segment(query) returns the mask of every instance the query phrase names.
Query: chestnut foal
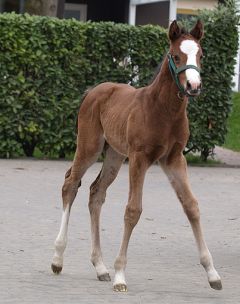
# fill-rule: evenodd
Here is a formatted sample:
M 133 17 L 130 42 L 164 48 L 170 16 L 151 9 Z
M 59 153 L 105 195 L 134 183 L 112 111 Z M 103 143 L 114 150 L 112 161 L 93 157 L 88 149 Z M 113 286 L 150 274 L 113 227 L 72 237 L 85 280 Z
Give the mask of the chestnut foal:
M 66 247 L 69 216 L 71 207 L 81 183 L 81 179 L 87 170 L 97 159 L 106 146 L 106 156 L 100 173 L 90 188 L 89 208 L 91 217 L 92 247 L 91 260 L 96 270 L 98 279 L 102 281 L 110 281 L 109 273 L 103 262 L 100 244 L 99 223 L 101 208 L 105 200 L 106 190 L 116 177 L 125 158 L 129 157 L 129 173 L 130 183 L 129 196 L 124 218 L 124 232 L 120 250 L 115 262 L 115 276 L 113 285 L 115 291 L 126 291 L 127 287 L 124 273 L 127 261 L 127 249 L 131 234 L 142 213 L 142 189 L 146 172 L 150 165 L 159 160 L 162 168 L 168 177 L 190 222 L 200 255 L 200 261 L 206 271 L 211 287 L 218 290 L 222 288 L 220 277 L 214 267 L 212 257 L 203 237 L 197 200 L 192 194 L 188 179 L 186 161 L 182 153 L 189 136 L 189 130 L 186 110 L 189 96 L 197 95 L 201 92 L 200 62 L 202 51 L 199 42 L 203 34 L 203 25 L 199 20 L 189 34 L 186 32 L 174 21 L 169 28 L 170 50 L 164 61 L 160 72 L 150 85 L 142 88 L 136 89 L 126 84 L 102 83 L 86 93 L 78 115 L 78 126 L 77 147 L 72 167 L 67 172 L 62 190 L 63 206 L 63 212 L 60 230 L 55 243 L 55 252 L 52 263 L 52 269 L 54 273 L 60 273 L 63 266 L 63 253 Z

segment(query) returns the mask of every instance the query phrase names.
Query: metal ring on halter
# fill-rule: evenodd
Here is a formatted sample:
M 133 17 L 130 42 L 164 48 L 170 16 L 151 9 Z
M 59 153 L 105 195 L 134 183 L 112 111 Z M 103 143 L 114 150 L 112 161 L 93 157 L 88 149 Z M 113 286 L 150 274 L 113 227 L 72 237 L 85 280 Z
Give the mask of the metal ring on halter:
M 184 98 L 184 94 L 180 91 L 178 91 L 177 95 L 179 99 L 183 100 Z

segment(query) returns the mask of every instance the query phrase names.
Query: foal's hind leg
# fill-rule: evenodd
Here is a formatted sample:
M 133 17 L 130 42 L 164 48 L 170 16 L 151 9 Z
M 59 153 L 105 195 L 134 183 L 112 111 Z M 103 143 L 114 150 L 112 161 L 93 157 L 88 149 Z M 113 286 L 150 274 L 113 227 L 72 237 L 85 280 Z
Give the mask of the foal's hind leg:
M 172 161 L 162 163 L 162 167 L 167 175 L 176 193 L 191 224 L 192 228 L 199 252 L 200 262 L 206 271 L 207 273 L 209 283 L 212 288 L 218 290 L 222 289 L 221 279 L 214 267 L 213 260 L 205 241 L 203 235 L 200 222 L 200 214 L 197 201 L 193 195 L 191 191 L 188 179 L 186 161 L 183 155 L 179 155 Z
M 72 167 L 68 170 L 65 176 L 65 181 L 62 189 L 63 211 L 61 223 L 60 230 L 55 242 L 55 252 L 53 258 L 51 267 L 54 273 L 60 273 L 62 269 L 63 265 L 63 254 L 66 247 L 67 241 L 67 237 L 68 223 L 70 214 L 70 210 L 77 193 L 78 188 L 81 184 L 81 179 L 84 174 L 89 167 L 95 162 L 103 149 L 104 141 L 102 134 L 100 129 L 94 129 L 94 125 L 90 125 L 88 129 L 88 134 L 82 137 L 78 136 L 78 143 Z
M 118 173 L 123 161 L 126 158 L 116 152 L 109 146 L 107 149 L 105 158 L 102 169 L 95 181 L 92 184 L 90 188 L 89 209 L 91 217 L 92 246 L 91 261 L 94 266 L 96 270 L 97 276 L 100 281 L 109 281 L 111 280 L 107 269 L 103 263 L 100 242 L 99 225 L 100 227 L 100 215 L 102 204 L 104 203 L 106 195 L 106 190 L 114 180 Z

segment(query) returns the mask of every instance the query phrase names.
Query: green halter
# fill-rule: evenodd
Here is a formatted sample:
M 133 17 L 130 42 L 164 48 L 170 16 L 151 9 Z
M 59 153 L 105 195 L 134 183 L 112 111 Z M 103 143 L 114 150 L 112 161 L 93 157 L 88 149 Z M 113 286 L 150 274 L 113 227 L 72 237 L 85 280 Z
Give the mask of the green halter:
M 178 68 L 176 66 L 173 59 L 172 55 L 169 53 L 167 54 L 168 60 L 169 69 L 174 80 L 179 89 L 182 94 L 188 96 L 192 96 L 190 95 L 189 95 L 181 84 L 179 80 L 179 79 L 178 75 L 184 71 L 188 69 L 194 69 L 200 73 L 200 69 L 197 66 L 193 65 L 185 65 Z

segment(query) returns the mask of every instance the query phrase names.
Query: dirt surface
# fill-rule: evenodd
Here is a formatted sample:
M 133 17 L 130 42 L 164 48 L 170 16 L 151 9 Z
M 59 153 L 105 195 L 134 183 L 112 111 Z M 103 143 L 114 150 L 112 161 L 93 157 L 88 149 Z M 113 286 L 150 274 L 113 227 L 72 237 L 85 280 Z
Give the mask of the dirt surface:
M 143 213 L 130 241 L 126 274 L 129 292 L 125 293 L 113 293 L 111 282 L 100 282 L 96 279 L 94 270 L 90 262 L 90 225 L 87 205 L 90 185 L 99 172 L 101 164 L 97 162 L 86 174 L 73 207 L 69 227 L 69 237 L 62 274 L 58 276 L 52 274 L 50 267 L 53 251 L 53 244 L 59 228 L 61 213 L 61 188 L 65 172 L 71 166 L 69 161 L 0 160 L 0 258 L 0 303 L 71 303 L 90 304 L 107 303 L 190 304 L 240 304 L 240 204 L 239 200 L 240 178 L 240 170 L 233 168 L 188 168 L 193 191 L 199 202 L 206 239 L 214 259 L 215 265 L 223 280 L 223 291 L 212 290 L 208 284 L 205 273 L 198 261 L 197 251 L 190 226 L 166 178 L 158 166 L 153 166 L 149 169 L 144 186 Z M 118 177 L 109 190 L 102 214 L 102 245 L 105 263 L 113 279 L 113 263 L 118 251 L 122 235 L 123 217 L 128 191 L 128 167 L 124 164 Z

